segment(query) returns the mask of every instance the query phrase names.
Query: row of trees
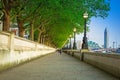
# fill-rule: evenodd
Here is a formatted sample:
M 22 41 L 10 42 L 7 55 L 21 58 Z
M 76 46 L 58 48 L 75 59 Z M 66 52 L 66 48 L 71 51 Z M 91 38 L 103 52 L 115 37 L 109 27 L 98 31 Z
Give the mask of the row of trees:
M 32 40 L 36 40 L 39 42 L 41 42 L 42 38 L 44 38 L 46 43 L 50 44 L 55 47 L 61 47 L 62 45 L 66 40 L 69 36 L 69 35 L 73 33 L 73 28 L 76 27 L 77 29 L 77 33 L 79 33 L 83 32 L 84 23 L 83 14 L 83 13 L 87 11 L 89 14 L 88 22 L 89 21 L 90 23 L 90 18 L 94 16 L 96 17 L 100 17 L 104 18 L 107 17 L 108 13 L 109 9 L 110 11 L 109 1 L 105 0 L 0 0 L 0 16 L 1 16 L 3 12 L 4 15 L 2 16 L 3 26 L 3 31 L 9 31 L 10 27 L 10 23 L 16 23 L 18 24 L 19 32 L 19 36 L 22 37 L 24 36 L 24 33 L 26 29 L 30 32 L 30 39 Z

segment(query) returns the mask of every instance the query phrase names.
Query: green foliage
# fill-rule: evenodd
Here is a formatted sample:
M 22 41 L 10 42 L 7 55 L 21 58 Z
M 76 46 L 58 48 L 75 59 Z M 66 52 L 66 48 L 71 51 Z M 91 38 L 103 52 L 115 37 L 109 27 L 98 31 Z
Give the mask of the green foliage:
M 23 21 L 24 19 L 24 24 L 31 24 L 32 21 L 35 20 L 34 23 L 34 27 L 35 39 L 37 40 L 39 32 L 42 29 L 40 28 L 44 28 L 46 30 L 42 32 L 45 34 L 43 35 L 47 35 L 48 41 L 51 41 L 50 44 L 52 44 L 57 47 L 62 47 L 62 46 L 69 36 L 71 34 L 73 34 L 73 30 L 75 26 L 77 29 L 77 33 L 82 33 L 84 28 L 84 24 L 83 13 L 87 11 L 89 15 L 87 21 L 90 22 L 90 18 L 94 16 L 96 17 L 100 17 L 104 18 L 107 17 L 108 13 L 109 9 L 110 11 L 110 6 L 109 1 L 105 0 L 14 0 L 16 1 L 14 5 L 15 8 L 12 8 L 12 16 L 19 16 Z M 30 25 L 26 27 L 25 28 L 29 27 L 30 29 Z M 15 17 L 12 18 L 15 19 Z
M 62 45 L 64 42 L 69 36 L 69 35 L 73 33 L 73 28 L 76 27 L 77 29 L 77 33 L 79 33 L 83 32 L 84 26 L 84 24 L 83 13 L 87 11 L 89 15 L 88 21 L 90 21 L 90 18 L 94 16 L 97 17 L 101 17 L 105 18 L 108 14 L 107 11 L 109 11 L 109 3 L 107 3 L 103 0 L 57 0 L 59 1 L 58 6 L 60 8 L 55 7 L 58 9 L 56 10 L 55 8 L 55 12 L 52 12 L 56 15 L 53 15 L 54 20 L 52 21 L 54 21 L 52 25 L 50 26 L 52 26 L 48 32 L 49 35 L 51 36 L 52 40 L 56 46 L 57 45 L 58 47 L 62 47 Z

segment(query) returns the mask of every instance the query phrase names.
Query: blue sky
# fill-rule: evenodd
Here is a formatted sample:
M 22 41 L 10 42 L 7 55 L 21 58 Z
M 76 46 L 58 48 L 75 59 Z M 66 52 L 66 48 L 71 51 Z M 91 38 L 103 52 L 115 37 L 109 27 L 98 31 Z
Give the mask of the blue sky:
M 116 44 L 119 45 L 120 45 L 120 0 L 110 0 L 111 10 L 109 12 L 108 18 L 107 16 L 105 19 L 99 17 L 97 18 L 93 18 L 95 17 L 91 18 L 90 28 L 90 32 L 87 33 L 88 39 L 98 43 L 100 46 L 104 44 L 104 29 L 106 28 L 108 29 L 109 37 L 109 48 L 110 46 L 113 47 L 113 41 L 118 43 Z M 80 40 L 80 36 L 83 35 L 84 34 L 82 34 L 78 36 L 77 36 Z

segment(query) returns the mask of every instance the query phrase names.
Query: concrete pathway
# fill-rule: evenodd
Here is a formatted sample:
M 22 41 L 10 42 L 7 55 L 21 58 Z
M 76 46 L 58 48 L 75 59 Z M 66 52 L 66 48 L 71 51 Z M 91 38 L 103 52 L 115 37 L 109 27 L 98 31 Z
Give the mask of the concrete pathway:
M 95 68 L 88 64 L 82 62 L 77 59 L 74 58 L 66 54 L 63 54 L 63 52 L 60 56 L 60 54 L 56 52 L 56 53 L 45 56 L 38 59 L 22 65 L 5 71 L 1 73 L 0 74 L 0 80 L 120 80 L 116 78 L 96 68 Z

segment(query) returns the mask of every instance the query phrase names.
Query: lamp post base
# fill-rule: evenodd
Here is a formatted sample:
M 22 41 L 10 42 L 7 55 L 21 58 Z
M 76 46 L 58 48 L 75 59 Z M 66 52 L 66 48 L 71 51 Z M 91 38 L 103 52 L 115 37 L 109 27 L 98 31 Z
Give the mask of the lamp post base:
M 88 52 L 89 52 L 89 49 L 81 49 L 80 51 L 81 53 Z
M 88 49 L 88 45 L 84 43 L 82 45 L 82 49 Z
M 87 40 L 87 37 L 83 37 L 83 39 L 82 48 L 80 52 L 89 52 Z
M 73 45 L 73 49 L 77 49 L 76 44 L 74 41 Z
M 83 37 L 82 49 L 88 49 L 87 37 Z

